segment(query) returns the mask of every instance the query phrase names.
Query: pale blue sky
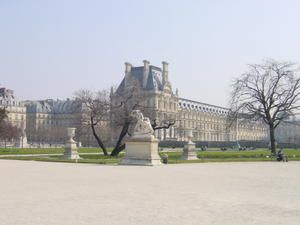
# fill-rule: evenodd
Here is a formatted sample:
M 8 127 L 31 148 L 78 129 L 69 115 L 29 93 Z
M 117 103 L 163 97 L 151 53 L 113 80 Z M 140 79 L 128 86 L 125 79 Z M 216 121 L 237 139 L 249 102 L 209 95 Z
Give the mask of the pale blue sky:
M 169 62 L 169 78 L 174 90 L 178 87 L 180 96 L 204 102 L 226 106 L 232 79 L 246 70 L 246 64 L 260 62 L 264 59 L 270 58 L 300 62 L 300 1 L 294 0 L 205 0 L 187 0 L 183 1 L 169 0 L 110 0 L 104 1 L 98 0 L 48 0 L 0 0 L 0 85 L 16 90 L 16 95 L 22 99 L 70 98 L 74 91 L 83 88 L 95 90 L 107 88 L 120 82 L 124 74 L 124 62 L 129 61 L 135 66 L 141 66 L 143 59 L 147 59 L 154 65 L 160 66 L 162 61 Z

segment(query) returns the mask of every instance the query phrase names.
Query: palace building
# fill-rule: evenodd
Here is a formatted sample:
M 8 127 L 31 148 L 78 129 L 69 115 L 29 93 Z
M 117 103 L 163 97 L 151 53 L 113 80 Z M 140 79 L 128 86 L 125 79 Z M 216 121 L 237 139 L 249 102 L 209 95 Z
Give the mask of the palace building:
M 235 121 L 231 126 L 228 126 L 228 117 L 229 109 L 224 107 L 209 104 L 180 97 L 177 89 L 173 91 L 169 78 L 169 70 L 167 62 L 162 62 L 162 68 L 151 65 L 149 61 L 143 60 L 143 66 L 134 67 L 129 63 L 125 63 L 125 75 L 115 92 L 111 94 L 112 105 L 117 105 L 119 101 L 119 96 L 123 96 L 125 92 L 134 86 L 138 86 L 143 97 L 141 110 L 145 109 L 144 114 L 157 121 L 164 121 L 172 119 L 176 120 L 176 124 L 168 129 L 156 130 L 155 136 L 160 140 L 178 140 L 182 141 L 186 139 L 188 133 L 192 130 L 195 141 L 216 141 L 227 141 L 250 140 L 254 141 L 259 140 L 266 140 L 268 137 L 268 130 L 262 123 L 256 122 Z M 148 112 L 149 107 L 153 109 L 150 116 Z
M 13 126 L 17 128 L 19 138 L 16 139 L 14 138 L 8 141 L 9 140 L 1 140 L 1 137 L 0 140 L 0 145 L 7 146 L 7 145 L 12 146 L 27 147 L 27 139 L 25 129 L 26 131 L 26 108 L 23 102 L 19 101 L 15 96 L 13 90 L 5 88 L 0 88 L 0 108 L 5 108 L 8 114 L 7 115 L 7 122 Z
M 26 101 L 25 105 L 27 109 L 27 132 L 28 140 L 32 142 L 39 143 L 50 143 L 48 144 L 62 143 L 65 141 L 66 135 L 66 128 L 71 127 L 79 128 L 82 120 L 82 105 L 78 102 L 69 99 L 65 100 L 60 100 L 46 99 L 48 100 L 30 101 Z M 77 133 L 80 131 L 78 129 Z
M 161 67 L 151 65 L 149 61 L 144 60 L 142 66 L 134 66 L 129 63 L 125 63 L 125 73 L 123 78 L 116 90 L 111 90 L 110 96 L 112 109 L 120 103 L 120 99 L 128 92 L 134 90 L 134 94 L 139 100 L 140 108 L 145 115 L 159 124 L 163 125 L 169 121 L 176 121 L 175 124 L 167 129 L 159 129 L 155 131 L 155 136 L 160 140 L 185 141 L 188 134 L 192 131 L 194 141 L 205 142 L 224 142 L 247 141 L 268 141 L 268 129 L 264 123 L 251 121 L 241 118 L 232 122 L 228 122 L 229 109 L 225 107 L 210 104 L 200 101 L 187 99 L 179 95 L 178 90 L 173 91 L 170 80 L 168 63 L 163 61 Z M 14 125 L 25 130 L 29 141 L 32 143 L 49 143 L 47 144 L 63 143 L 67 127 L 77 127 L 77 139 L 86 146 L 96 145 L 94 138 L 88 127 L 83 125 L 87 119 L 84 113 L 84 106 L 75 100 L 54 100 L 50 99 L 37 101 L 29 101 L 21 102 L 16 99 L 12 90 L 0 88 L 0 107 L 4 107 L 9 111 L 8 120 Z M 290 121 L 279 126 L 277 139 L 281 142 L 299 142 L 299 135 L 300 125 L 294 121 Z M 116 121 L 111 117 L 106 119 L 106 127 L 99 127 L 101 133 L 107 133 L 107 141 L 111 136 L 114 140 L 118 132 L 112 124 Z

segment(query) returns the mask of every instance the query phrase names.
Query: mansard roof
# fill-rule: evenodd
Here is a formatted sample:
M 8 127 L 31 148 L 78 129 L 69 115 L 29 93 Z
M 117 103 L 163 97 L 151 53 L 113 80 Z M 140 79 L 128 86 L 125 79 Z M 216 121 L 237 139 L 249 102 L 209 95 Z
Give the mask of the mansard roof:
M 71 113 L 80 112 L 81 110 L 81 103 L 77 101 L 71 100 L 57 100 L 59 101 L 55 101 L 53 105 L 53 110 L 51 111 L 55 114 L 66 113 Z
M 11 106 L 24 107 L 24 106 L 23 102 L 18 100 L 14 95 L 14 91 L 10 89 L 4 88 L 0 88 L 0 105 L 3 106 Z
M 71 100 L 43 100 L 39 101 L 31 101 L 26 103 L 27 111 L 27 112 L 32 113 L 50 113 L 57 114 L 72 113 L 79 112 L 82 110 L 81 103 L 77 101 Z
M 149 67 L 147 79 L 146 86 L 147 87 L 143 88 L 144 78 L 144 68 L 143 66 L 139 67 L 132 67 L 131 70 L 130 74 L 130 78 L 134 78 L 139 84 L 143 89 L 148 91 L 157 90 L 162 91 L 163 89 L 162 76 L 162 72 L 161 68 L 154 66 L 150 65 Z M 123 78 L 123 79 L 116 91 L 118 93 L 123 93 L 125 90 L 125 78 Z
M 30 101 L 25 103 L 26 104 L 27 112 L 30 113 L 47 113 L 51 112 L 52 107 L 50 103 L 49 105 L 49 102 L 45 101 Z
M 116 92 L 120 94 L 124 92 L 125 88 L 125 78 L 123 78 L 121 82 L 116 91 Z
M 14 95 L 14 91 L 10 89 L 4 88 L 0 88 L 0 97 L 9 99 L 13 99 L 15 98 Z
M 133 67 L 131 71 L 131 76 L 135 78 L 139 83 L 140 84 L 142 85 L 143 83 L 143 71 L 144 67 Z

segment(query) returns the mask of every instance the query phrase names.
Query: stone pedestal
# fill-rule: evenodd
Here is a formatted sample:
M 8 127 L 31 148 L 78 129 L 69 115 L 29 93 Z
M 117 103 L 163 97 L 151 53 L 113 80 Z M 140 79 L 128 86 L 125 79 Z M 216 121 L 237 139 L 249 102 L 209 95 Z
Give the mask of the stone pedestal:
M 77 145 L 76 142 L 74 143 L 66 143 L 65 145 L 65 149 L 63 157 L 65 159 L 80 159 L 77 149 Z
M 27 138 L 24 126 L 20 129 L 19 143 L 18 141 L 17 146 L 17 147 L 22 148 L 26 148 L 28 147 Z
M 196 160 L 198 159 L 197 154 L 195 143 L 193 142 L 192 141 L 193 134 L 192 131 L 189 131 L 188 136 L 188 141 L 184 146 L 183 153 L 181 157 L 181 159 L 186 160 Z
M 27 138 L 26 136 L 23 136 L 19 138 L 19 140 L 18 147 L 21 148 L 27 148 L 28 147 Z
M 183 151 L 183 153 L 181 157 L 181 159 L 186 160 L 196 160 L 198 159 L 197 155 L 196 146 L 195 148 L 195 143 L 191 142 L 193 143 L 189 143 L 185 144 Z
M 134 137 L 129 139 L 126 143 L 125 155 L 123 159 L 121 160 L 120 165 L 135 165 L 150 166 L 161 165 L 161 159 L 158 153 L 158 141 L 152 134 L 151 136 L 142 138 L 138 138 Z
M 75 135 L 75 129 L 77 128 L 67 128 L 67 133 L 69 138 L 65 145 L 65 149 L 63 157 L 63 159 L 72 159 L 70 160 L 76 159 L 80 159 L 77 149 L 77 144 L 73 139 L 73 138 Z

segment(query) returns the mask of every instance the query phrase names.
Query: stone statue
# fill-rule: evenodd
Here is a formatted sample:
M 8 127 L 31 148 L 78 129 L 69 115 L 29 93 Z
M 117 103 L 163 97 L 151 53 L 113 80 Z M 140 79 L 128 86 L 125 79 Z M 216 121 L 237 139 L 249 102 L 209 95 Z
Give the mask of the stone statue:
M 161 165 L 161 159 L 158 153 L 158 141 L 153 134 L 154 132 L 150 122 L 150 118 L 144 117 L 140 110 L 133 110 L 130 115 L 132 120 L 131 126 L 129 128 L 129 132 L 130 137 L 126 141 L 125 155 L 121 160 L 120 164 L 125 165 L 143 165 L 148 166 Z
M 133 121 L 133 122 L 129 130 L 129 134 L 130 134 L 132 138 L 144 137 L 148 137 L 153 136 L 153 129 L 151 125 L 150 119 L 148 117 L 144 117 L 140 110 L 133 110 L 130 116 L 132 117 Z

